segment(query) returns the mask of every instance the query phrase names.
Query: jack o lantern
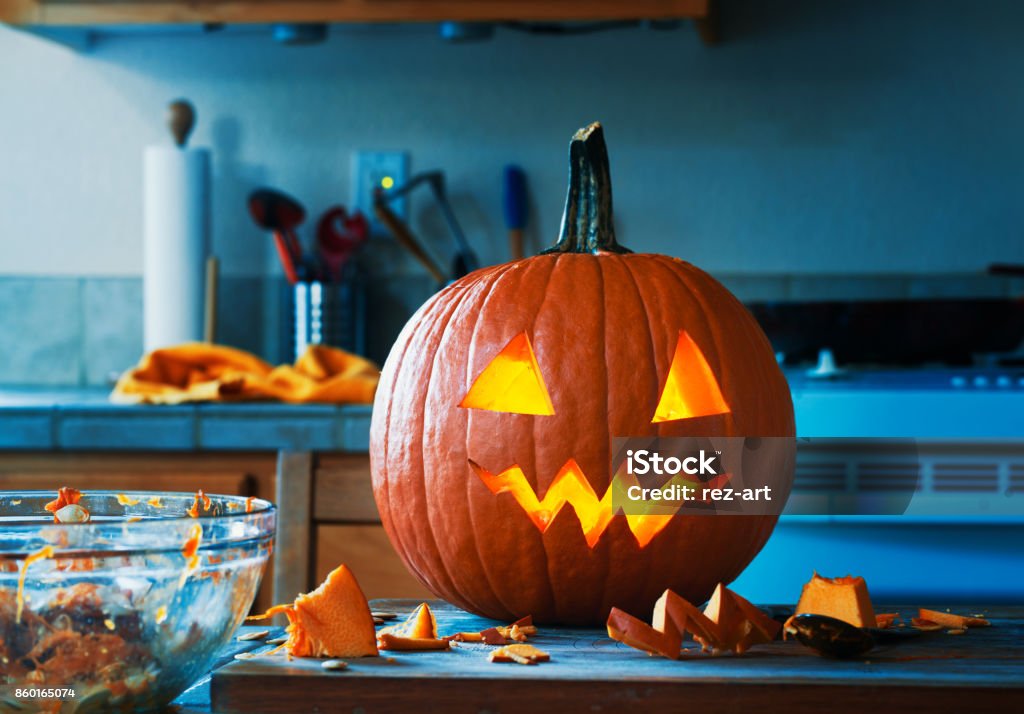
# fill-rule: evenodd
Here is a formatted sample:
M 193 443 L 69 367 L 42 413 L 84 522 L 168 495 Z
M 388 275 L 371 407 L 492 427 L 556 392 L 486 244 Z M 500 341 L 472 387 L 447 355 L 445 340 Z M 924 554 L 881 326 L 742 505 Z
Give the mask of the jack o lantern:
M 662 255 L 633 253 L 615 242 L 607 155 L 601 127 L 597 123 L 578 131 L 571 142 L 569 189 L 557 245 L 537 256 L 479 270 L 453 283 L 429 300 L 404 327 L 385 365 L 375 401 L 371 431 L 373 490 L 385 530 L 406 565 L 434 594 L 475 613 L 506 621 L 529 615 L 541 623 L 602 624 L 613 606 L 632 612 L 648 611 L 667 588 L 696 604 L 705 601 L 719 582 L 730 583 L 760 550 L 776 524 L 777 516 L 725 515 L 626 516 L 612 514 L 610 451 L 614 436 L 794 436 L 792 400 L 770 344 L 752 316 L 726 288 L 690 263 Z

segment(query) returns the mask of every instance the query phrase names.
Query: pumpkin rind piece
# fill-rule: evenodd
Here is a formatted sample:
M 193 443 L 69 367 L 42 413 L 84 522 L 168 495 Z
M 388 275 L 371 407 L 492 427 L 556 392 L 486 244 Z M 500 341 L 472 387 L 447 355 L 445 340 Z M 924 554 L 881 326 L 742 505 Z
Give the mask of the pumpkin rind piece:
M 262 615 L 248 618 L 249 620 L 262 619 L 282 612 L 288 618 L 286 650 L 290 655 L 298 657 L 357 657 L 378 655 L 373 619 L 366 599 L 351 571 L 344 564 L 332 571 L 316 590 L 306 594 L 300 594 L 291 605 L 277 605 Z
M 419 605 L 409 616 L 405 621 L 381 629 L 378 634 L 390 634 L 397 637 L 415 639 L 426 639 L 437 640 L 438 636 L 436 619 L 428 604 L 424 602 Z
M 781 624 L 770 618 L 744 598 L 730 590 L 720 583 L 705 608 L 704 615 L 717 625 L 719 637 L 718 645 L 695 635 L 696 640 L 712 648 L 726 651 L 731 650 L 740 655 L 754 645 L 768 643 L 775 639 L 781 628 Z
M 630 647 L 644 651 L 652 655 L 660 655 L 670 659 L 679 659 L 682 643 L 681 632 L 670 622 L 666 631 L 660 631 L 637 618 L 613 606 L 607 621 L 607 630 L 609 637 Z
M 514 662 L 523 665 L 535 665 L 539 663 L 550 661 L 550 655 L 532 645 L 524 644 L 512 644 L 500 648 L 491 652 L 489 656 L 490 661 L 496 663 L 503 663 Z
M 876 613 L 876 627 L 880 629 L 886 629 L 891 627 L 899 617 L 899 613 Z
M 655 604 L 652 619 L 652 626 L 656 631 L 667 632 L 670 626 L 674 626 L 681 636 L 688 631 L 693 635 L 695 640 L 702 643 L 706 647 L 714 648 L 720 639 L 718 626 L 687 600 L 670 590 L 666 590 Z
M 407 637 L 383 632 L 378 635 L 380 649 L 388 651 L 412 651 L 445 650 L 450 649 L 450 639 L 446 639 L 415 637 Z
M 985 618 L 958 615 L 951 613 L 919 608 L 919 620 L 925 620 L 951 628 L 958 629 L 970 627 L 977 627 L 990 626 L 990 622 Z
M 864 578 L 849 576 L 838 578 L 826 578 L 814 573 L 811 580 L 804 586 L 794 614 L 814 614 L 830 616 L 858 627 L 872 628 L 877 626 L 877 620 Z

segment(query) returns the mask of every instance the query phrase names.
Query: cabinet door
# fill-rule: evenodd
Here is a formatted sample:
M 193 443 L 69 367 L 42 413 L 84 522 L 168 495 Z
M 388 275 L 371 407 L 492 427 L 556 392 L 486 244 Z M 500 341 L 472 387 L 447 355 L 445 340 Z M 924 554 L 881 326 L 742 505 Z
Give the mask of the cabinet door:
M 319 457 L 315 475 L 315 495 L 313 507 L 313 517 L 318 522 L 350 523 L 380 523 L 380 518 L 373 496 L 369 460 L 366 454 L 332 454 Z
M 406 568 L 392 547 L 382 525 L 319 525 L 316 530 L 316 580 L 320 583 L 332 569 L 343 563 L 351 569 L 368 599 L 383 598 L 418 598 L 427 599 L 433 596 Z

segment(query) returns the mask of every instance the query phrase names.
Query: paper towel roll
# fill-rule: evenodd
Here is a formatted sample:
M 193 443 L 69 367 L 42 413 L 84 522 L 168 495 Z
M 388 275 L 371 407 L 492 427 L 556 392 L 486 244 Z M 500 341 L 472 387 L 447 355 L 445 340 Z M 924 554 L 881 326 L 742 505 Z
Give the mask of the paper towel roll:
M 203 338 L 203 304 L 205 259 L 208 252 L 209 153 L 207 149 L 183 149 L 176 147 L 150 146 L 144 151 L 144 347 L 146 351 Z

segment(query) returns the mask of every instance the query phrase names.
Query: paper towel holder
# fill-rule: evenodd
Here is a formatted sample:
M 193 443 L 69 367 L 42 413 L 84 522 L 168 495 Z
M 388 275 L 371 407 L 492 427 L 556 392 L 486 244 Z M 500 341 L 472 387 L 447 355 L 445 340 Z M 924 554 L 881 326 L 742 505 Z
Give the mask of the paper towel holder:
M 180 148 L 184 148 L 195 125 L 196 114 L 193 105 L 187 99 L 178 99 L 173 101 L 168 105 L 167 124 L 176 145 Z

